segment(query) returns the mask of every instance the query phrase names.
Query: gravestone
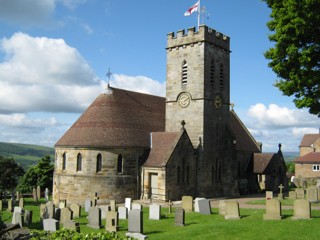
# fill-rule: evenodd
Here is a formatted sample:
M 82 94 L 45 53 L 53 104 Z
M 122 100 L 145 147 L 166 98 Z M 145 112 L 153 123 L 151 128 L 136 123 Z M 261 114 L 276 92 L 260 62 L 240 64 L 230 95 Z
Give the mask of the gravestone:
M 34 201 L 38 201 L 38 198 L 36 188 L 33 188 L 33 194 L 32 192 L 33 199 Z
M 45 198 L 45 202 L 48 202 L 49 200 L 49 190 L 50 189 L 46 188 L 44 194 Z
M 128 218 L 128 209 L 126 207 L 120 206 L 118 207 L 119 219 L 124 220 Z
M 48 209 L 46 205 L 44 204 L 40 204 L 40 221 L 43 221 L 44 219 L 48 219 L 49 217 Z
M 49 231 L 54 232 L 58 230 L 59 230 L 59 221 L 58 221 L 54 219 L 50 218 L 48 219 L 44 219 L 43 222 L 43 230 L 45 231 Z
M 16 224 L 20 223 L 19 224 L 22 228 L 23 222 L 23 216 L 24 218 L 23 213 L 24 213 L 23 208 L 19 207 L 14 207 L 14 211 L 12 217 L 12 224 Z
M 24 198 L 20 198 L 19 201 L 19 207 L 23 208 L 24 206 Z
M 184 226 L 185 224 L 185 210 L 182 208 L 178 207 L 177 209 L 176 207 L 175 216 L 175 225 L 180 226 Z
M 219 214 L 221 215 L 225 215 L 226 213 L 226 200 L 220 200 L 219 203 Z
M 266 200 L 274 199 L 273 198 L 273 192 L 271 191 L 266 191 Z
M 89 212 L 90 207 L 92 207 L 92 203 L 91 200 L 87 199 L 85 202 L 85 212 Z
M 16 200 L 19 201 L 20 199 L 20 192 L 18 191 L 16 191 Z
M 295 189 L 295 191 L 297 195 L 297 199 L 305 199 L 304 193 L 304 189 L 300 188 L 296 188 L 298 189 Z
M 303 188 L 307 188 L 307 179 L 305 178 L 301 178 L 301 187 Z
M 98 207 L 101 211 L 101 218 L 104 219 L 106 218 L 106 215 L 108 211 L 111 211 L 111 207 L 108 205 L 101 205 Z
M 73 218 L 79 218 L 80 216 L 81 210 L 81 206 L 79 204 L 75 203 L 71 203 L 69 207 L 73 214 Z
M 295 186 L 297 188 L 301 187 L 299 182 L 299 178 L 293 178 L 293 183 Z
M 132 206 L 132 211 L 134 209 L 142 211 L 143 210 L 142 205 L 137 203 L 133 203 Z
M 117 232 L 119 228 L 118 225 L 118 213 L 115 211 L 109 211 L 107 212 L 106 221 L 106 225 L 105 227 L 106 231 L 113 232 Z
M 95 229 L 99 229 L 102 228 L 101 221 L 101 210 L 98 208 L 94 207 L 90 207 L 89 212 L 88 218 L 89 222 L 88 222 L 87 226 Z
M 125 206 L 128 210 L 129 212 L 132 208 L 132 202 L 131 198 L 125 198 Z
M 33 211 L 29 210 L 25 210 L 24 217 L 24 221 L 26 225 L 28 225 L 32 224 L 32 221 Z
M 4 210 L 3 209 L 3 203 L 1 199 L 0 201 L 0 211 Z
M 172 204 L 171 200 L 169 200 L 168 205 L 168 213 L 171 214 L 172 208 L 173 202 Z
M 63 223 L 63 227 L 67 229 L 73 230 L 79 233 L 80 231 L 80 226 L 79 222 L 73 221 L 74 220 L 69 220 Z
M 226 201 L 226 210 L 225 219 L 229 220 L 230 219 L 235 220 L 240 219 L 239 203 L 235 201 Z M 269 201 L 268 199 L 267 203 Z
M 182 207 L 185 211 L 186 212 L 193 212 L 193 198 L 190 196 L 183 196 L 182 199 Z
M 60 223 L 64 224 L 67 221 L 72 220 L 72 212 L 69 208 L 65 207 L 67 208 L 62 208 L 60 214 Z
M 263 220 L 281 220 L 281 202 L 277 199 L 274 199 L 266 201 L 266 214 L 263 215 Z
M 13 211 L 13 207 L 14 207 L 11 199 L 10 198 L 7 202 L 7 207 L 8 205 L 7 211 L 12 212 Z
M 293 200 L 297 199 L 297 195 L 295 191 L 289 191 L 289 193 L 288 198 Z
M 161 206 L 157 204 L 151 204 L 149 207 L 149 219 L 152 220 L 160 220 L 161 216 Z
M 279 187 L 278 199 L 283 199 L 283 192 L 284 186 L 281 184 Z
M 143 212 L 137 209 L 132 209 L 128 214 L 128 232 L 135 233 L 143 233 Z
M 294 201 L 294 216 L 291 218 L 295 220 L 302 219 L 310 219 L 311 217 L 311 206 L 310 202 L 304 199 L 298 199 Z
M 199 213 L 207 215 L 211 215 L 211 210 L 210 201 L 207 199 L 203 199 L 198 201 L 199 207 Z
M 116 200 L 110 200 L 110 203 L 111 211 L 116 211 Z
M 96 193 L 94 193 L 92 200 L 92 206 L 94 207 L 98 205 L 98 201 L 99 199 L 97 191 Z
M 318 190 L 317 186 L 311 186 L 307 188 L 306 193 L 306 199 L 310 202 L 317 202 L 318 200 Z
M 37 186 L 36 192 L 37 190 L 37 195 L 38 201 L 41 197 L 41 191 L 40 186 Z
M 194 210 L 195 212 L 199 212 L 199 208 L 198 201 L 201 200 L 206 199 L 204 198 L 195 198 Z
M 48 218 L 54 218 L 55 216 L 55 207 L 52 201 L 49 201 L 45 204 L 47 208 Z

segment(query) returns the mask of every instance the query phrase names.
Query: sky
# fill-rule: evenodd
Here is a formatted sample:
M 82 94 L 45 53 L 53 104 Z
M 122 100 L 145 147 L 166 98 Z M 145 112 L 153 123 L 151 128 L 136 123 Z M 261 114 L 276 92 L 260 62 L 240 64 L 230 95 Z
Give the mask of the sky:
M 99 94 L 106 92 L 107 74 L 109 67 L 112 74 L 110 81 L 111 86 L 165 97 L 166 63 L 166 42 L 168 33 L 197 26 L 197 15 L 185 16 L 183 15 L 197 0 L 163 0 L 159 1 L 141 0 L 134 1 L 130 0 L 0 0 L 0 142 L 10 142 L 42 145 L 52 147 L 64 133 L 79 117 L 82 113 Z M 292 102 L 293 98 L 283 95 L 274 85 L 277 77 L 268 66 L 268 62 L 262 54 L 275 44 L 267 39 L 270 33 L 266 27 L 271 11 L 262 0 L 201 0 L 201 6 L 205 6 L 207 14 L 201 22 L 231 38 L 231 102 L 235 104 L 234 109 L 256 140 L 263 143 L 263 152 L 276 152 L 281 142 L 283 152 L 298 151 L 302 135 L 309 133 L 318 133 L 320 125 L 317 117 L 309 114 L 307 109 L 297 109 Z

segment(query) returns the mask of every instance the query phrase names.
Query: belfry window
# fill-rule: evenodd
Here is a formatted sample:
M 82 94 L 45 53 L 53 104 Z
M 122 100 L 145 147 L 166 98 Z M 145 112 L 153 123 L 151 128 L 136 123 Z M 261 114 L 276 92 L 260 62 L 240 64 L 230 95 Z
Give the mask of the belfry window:
M 120 153 L 117 160 L 117 173 L 122 173 L 123 171 L 123 161 L 122 156 Z
M 212 59 L 210 66 L 210 83 L 213 87 L 215 80 L 214 82 L 215 78 L 214 80 L 215 71 L 215 68 L 214 59 Z
M 82 171 L 82 156 L 80 152 L 77 156 L 77 160 L 76 171 Z
M 185 60 L 182 65 L 182 79 L 181 84 L 183 85 L 187 85 L 188 71 L 187 67 L 188 69 L 187 63 Z
M 222 63 L 220 66 L 220 71 L 219 80 L 220 88 L 223 89 L 224 87 L 224 67 Z
M 65 171 L 66 169 L 66 153 L 63 153 L 62 160 L 62 170 Z
M 96 168 L 96 172 L 101 172 L 102 168 L 102 156 L 100 153 L 97 155 Z

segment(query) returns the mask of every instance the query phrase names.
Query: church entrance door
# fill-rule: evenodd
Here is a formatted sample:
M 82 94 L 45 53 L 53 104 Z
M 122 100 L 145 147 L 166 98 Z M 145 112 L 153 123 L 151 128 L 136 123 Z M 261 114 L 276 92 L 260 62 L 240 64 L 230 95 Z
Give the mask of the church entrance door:
M 150 173 L 149 179 L 150 185 L 149 184 L 150 188 L 150 192 L 149 190 L 150 195 L 149 198 L 156 199 L 154 198 L 158 198 L 158 174 L 156 173 Z

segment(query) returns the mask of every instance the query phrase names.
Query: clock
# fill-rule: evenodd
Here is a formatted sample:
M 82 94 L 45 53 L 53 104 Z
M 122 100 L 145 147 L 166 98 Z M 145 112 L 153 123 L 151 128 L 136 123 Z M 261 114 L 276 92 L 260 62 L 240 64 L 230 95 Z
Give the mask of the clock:
M 214 104 L 216 108 L 220 108 L 222 105 L 222 100 L 220 96 L 221 95 L 216 95 L 216 97 L 214 99 Z
M 178 98 L 178 103 L 180 107 L 184 108 L 188 107 L 188 106 L 190 103 L 191 99 L 189 94 L 187 93 L 181 93 Z

